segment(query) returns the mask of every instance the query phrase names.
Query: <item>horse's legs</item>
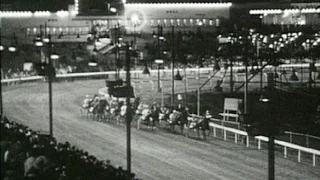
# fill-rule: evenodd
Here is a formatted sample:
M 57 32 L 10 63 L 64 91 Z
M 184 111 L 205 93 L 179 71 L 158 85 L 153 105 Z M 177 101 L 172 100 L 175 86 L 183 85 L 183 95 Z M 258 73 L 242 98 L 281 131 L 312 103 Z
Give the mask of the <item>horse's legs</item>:
M 199 127 L 197 127 L 197 131 L 198 139 L 200 139 L 200 131 Z
M 203 139 L 206 140 L 206 135 L 205 131 L 207 130 L 204 129 L 202 130 L 203 134 Z
M 210 128 L 206 130 L 208 131 L 207 136 L 209 137 L 211 133 L 211 128 L 209 127 Z
M 183 134 L 184 126 L 184 124 L 181 124 L 180 127 L 180 133 Z
M 189 129 L 187 124 L 184 124 L 185 134 L 185 135 L 188 139 L 188 135 Z
M 116 120 L 116 124 L 119 125 L 120 125 L 120 120 L 118 115 L 115 116 Z
M 174 125 L 173 124 L 169 124 L 171 132 L 173 132 L 174 128 Z

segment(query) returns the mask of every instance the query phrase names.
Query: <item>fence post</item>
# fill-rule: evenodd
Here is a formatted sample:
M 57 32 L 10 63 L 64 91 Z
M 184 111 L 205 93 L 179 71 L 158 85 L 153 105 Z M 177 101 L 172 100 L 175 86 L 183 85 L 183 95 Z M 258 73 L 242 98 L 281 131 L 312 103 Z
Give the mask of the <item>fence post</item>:
M 152 80 L 150 80 L 151 85 L 152 89 L 153 91 L 154 89 L 154 84 Z
M 288 147 L 284 146 L 284 158 L 287 158 L 287 148 Z
M 301 152 L 302 151 L 298 150 L 298 162 L 301 162 Z
M 237 144 L 237 133 L 235 133 L 235 144 Z
M 258 148 L 260 151 L 261 147 L 261 141 L 262 140 L 258 139 Z
M 313 155 L 313 166 L 317 165 L 316 164 L 316 157 L 314 153 Z
M 246 140 L 246 146 L 249 147 L 249 136 L 245 136 L 247 137 Z
M 224 139 L 226 142 L 226 130 L 224 128 Z
M 214 127 L 213 130 L 214 137 L 216 137 L 216 127 Z

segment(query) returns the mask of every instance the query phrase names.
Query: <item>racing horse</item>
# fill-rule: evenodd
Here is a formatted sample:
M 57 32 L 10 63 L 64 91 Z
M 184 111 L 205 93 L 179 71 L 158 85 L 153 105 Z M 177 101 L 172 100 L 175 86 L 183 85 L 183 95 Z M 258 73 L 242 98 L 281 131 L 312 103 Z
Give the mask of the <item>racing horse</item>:
M 159 114 L 158 119 L 159 117 L 159 123 L 160 125 L 160 121 L 164 121 L 166 123 L 168 122 L 170 115 L 172 111 L 170 108 L 166 107 L 165 108 L 164 106 L 160 108 Z
M 150 107 L 146 105 L 139 105 L 138 109 L 139 110 L 135 113 L 140 114 L 140 115 L 137 120 L 137 129 L 140 129 L 140 125 L 143 124 L 149 126 L 151 126 L 152 130 L 153 130 L 156 125 L 156 124 L 159 120 L 159 109 L 155 106 Z
M 108 115 L 108 119 L 113 120 L 115 120 L 118 124 L 119 122 L 119 116 L 121 109 L 121 107 L 123 103 L 116 100 L 111 100 L 106 108 L 106 111 Z
M 108 104 L 107 100 L 103 99 L 96 99 L 92 104 L 92 105 L 88 110 L 88 114 L 92 114 L 93 118 L 93 120 L 96 120 L 96 117 L 98 121 L 103 121 L 101 120 L 106 118 L 106 116 L 105 111 L 106 113 L 106 108 L 108 105 Z
M 190 124 L 189 129 L 196 129 L 197 131 L 198 138 L 200 139 L 200 131 L 202 131 L 203 139 L 206 140 L 206 131 L 208 131 L 208 136 L 210 135 L 210 131 L 209 122 L 210 116 L 207 116 L 203 117 L 194 117 L 191 123 Z
M 183 109 L 181 112 L 176 110 L 173 110 L 171 114 L 169 116 L 168 123 L 172 132 L 174 132 L 175 128 L 175 126 L 180 126 L 180 132 L 182 135 L 185 127 L 186 129 L 186 131 L 185 136 L 188 137 L 188 122 L 187 117 L 188 119 L 188 113 L 187 109 Z

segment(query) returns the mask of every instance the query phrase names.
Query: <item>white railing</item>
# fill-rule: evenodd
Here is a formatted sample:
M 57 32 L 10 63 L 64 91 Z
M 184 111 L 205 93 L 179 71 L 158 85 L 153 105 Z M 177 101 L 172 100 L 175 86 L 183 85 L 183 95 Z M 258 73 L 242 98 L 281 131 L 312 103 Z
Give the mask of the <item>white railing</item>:
M 102 76 L 111 75 L 115 75 L 115 71 L 110 71 L 106 72 L 96 72 L 78 73 L 58 74 L 55 76 L 58 78 L 74 78 L 89 77 Z M 28 81 L 40 80 L 44 78 L 43 76 L 32 76 L 30 77 L 26 77 L 7 79 L 3 79 L 2 78 L 1 83 L 12 83 Z M 130 73 L 132 78 L 141 78 L 146 76 L 142 74 L 142 70 L 131 70 Z M 201 68 L 200 71 L 201 74 L 209 74 L 212 70 L 212 68 Z M 189 68 L 186 70 L 187 74 L 191 74 L 199 70 L 196 68 Z M 170 74 L 171 76 L 172 70 L 170 69 L 165 69 L 161 70 L 161 73 L 169 75 Z M 152 69 L 151 71 L 150 69 L 150 76 L 157 76 L 158 70 L 156 70 Z M 121 71 L 120 70 L 119 75 L 124 77 L 126 73 L 125 71 Z
M 285 131 L 284 133 L 289 135 L 289 142 L 292 143 L 293 141 L 293 135 L 303 137 L 305 138 L 305 143 L 307 147 L 309 147 L 310 139 L 317 140 L 320 142 L 320 137 L 314 136 L 309 134 L 305 134 L 289 131 Z
M 278 140 L 275 140 L 275 144 L 279 145 L 284 147 L 284 156 L 286 159 L 287 155 L 287 148 L 289 148 L 294 149 L 298 151 L 298 162 L 301 162 L 301 151 L 312 154 L 312 163 L 314 167 L 316 164 L 316 155 L 319 156 L 320 156 L 320 151 L 315 149 L 305 147 L 287 142 L 282 141 Z M 224 140 L 227 140 L 227 132 L 231 132 L 234 133 L 234 139 L 236 144 L 238 140 L 238 135 L 246 136 L 246 146 L 249 147 L 249 137 L 247 132 L 232 128 L 227 127 L 210 122 L 209 125 L 213 130 L 213 134 L 215 138 L 216 136 L 216 129 L 220 129 L 223 130 L 223 136 Z M 261 141 L 263 141 L 268 142 L 269 138 L 268 137 L 260 136 L 253 137 L 258 140 L 258 149 L 261 149 Z
M 29 77 L 14 78 L 8 79 L 3 79 L 2 78 L 1 83 L 14 83 L 27 81 L 31 81 L 40 80 L 44 78 L 41 76 L 31 76 Z
M 116 71 L 109 71 L 107 72 L 96 72 L 80 73 L 58 74 L 55 76 L 58 78 L 71 78 L 90 77 L 99 76 L 114 75 Z M 3 79 L 2 78 L 1 83 L 14 83 L 18 82 L 31 81 L 43 79 L 43 77 L 39 76 L 34 76 L 32 77 L 25 77 L 9 79 Z M 189 75 L 194 75 L 198 73 L 198 71 L 199 71 L 201 75 L 207 75 L 211 73 L 212 71 L 212 67 L 209 67 L 205 68 L 187 68 L 186 70 L 186 74 Z M 278 66 L 284 68 L 301 67 L 305 68 L 309 67 L 309 63 L 306 63 L 302 64 L 285 64 Z M 142 74 L 142 70 L 132 70 L 130 71 L 132 79 L 133 78 L 141 78 L 146 76 Z M 172 71 L 171 69 L 162 69 L 161 72 L 162 75 L 171 75 Z M 150 70 L 150 76 L 157 76 L 158 71 L 157 69 L 154 69 Z M 233 69 L 235 71 L 240 70 L 244 70 L 245 66 L 234 66 Z M 126 72 L 122 70 L 122 71 L 119 72 L 120 76 L 125 76 Z M 267 66 L 264 68 L 268 69 L 272 69 L 274 67 L 272 66 Z M 316 67 L 320 67 L 320 63 L 316 63 L 315 65 Z M 180 71 L 180 74 L 184 75 L 184 71 Z M 259 66 L 255 67 L 253 68 L 258 68 Z M 230 68 L 227 70 L 230 71 Z

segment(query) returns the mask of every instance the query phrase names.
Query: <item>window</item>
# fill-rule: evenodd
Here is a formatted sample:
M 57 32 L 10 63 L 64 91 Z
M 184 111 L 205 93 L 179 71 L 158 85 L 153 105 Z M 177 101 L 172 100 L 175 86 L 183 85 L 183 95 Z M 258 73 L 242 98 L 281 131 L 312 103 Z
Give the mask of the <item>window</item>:
M 150 25 L 153 26 L 154 26 L 154 20 L 152 18 L 150 21 Z
M 157 22 L 158 26 L 161 22 L 160 19 L 158 19 Z
M 183 22 L 184 26 L 187 26 L 187 19 L 184 19 Z
M 218 19 L 217 18 L 215 23 L 217 28 L 218 27 L 220 26 L 220 20 Z
M 209 21 L 209 25 L 212 26 L 213 26 L 213 20 L 211 18 Z
M 76 34 L 76 32 L 75 27 L 72 27 L 71 32 L 72 34 Z
M 204 26 L 205 25 L 207 24 L 207 20 L 205 19 L 202 20 Z
M 192 20 L 194 19 L 190 19 L 190 26 L 192 26 L 194 21 Z
M 180 20 L 181 19 L 177 19 L 176 22 L 177 22 L 177 26 L 180 26 L 181 25 Z
M 165 19 L 163 21 L 165 26 L 166 24 L 167 26 L 167 19 Z
M 26 31 L 26 35 L 29 36 L 30 34 L 30 28 L 27 28 Z
M 174 19 L 170 19 L 171 26 L 172 25 L 174 25 L 175 24 Z
M 33 34 L 35 35 L 37 32 L 37 28 L 35 26 L 33 29 Z

